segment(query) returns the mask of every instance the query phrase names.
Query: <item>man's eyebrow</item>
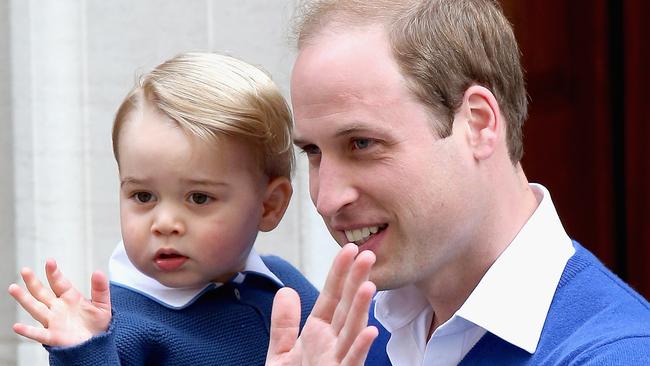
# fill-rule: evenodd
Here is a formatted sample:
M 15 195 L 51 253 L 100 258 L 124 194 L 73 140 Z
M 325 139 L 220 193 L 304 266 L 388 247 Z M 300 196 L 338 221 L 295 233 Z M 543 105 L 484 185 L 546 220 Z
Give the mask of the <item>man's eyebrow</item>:
M 336 130 L 333 135 L 335 138 L 358 134 L 370 133 L 377 134 L 386 134 L 390 131 L 385 128 L 380 126 L 370 126 L 366 124 L 354 124 L 350 125 L 344 126 Z M 297 146 L 304 146 L 310 144 L 309 141 L 300 137 L 293 137 L 293 144 Z
M 307 141 L 302 139 L 298 137 L 294 137 L 293 140 L 293 144 L 297 146 L 303 146 L 307 144 Z
M 354 134 L 375 133 L 384 134 L 388 132 L 385 128 L 380 126 L 374 125 L 370 126 L 366 124 L 352 124 L 350 125 L 341 127 L 335 131 L 334 136 L 337 137 L 346 136 Z

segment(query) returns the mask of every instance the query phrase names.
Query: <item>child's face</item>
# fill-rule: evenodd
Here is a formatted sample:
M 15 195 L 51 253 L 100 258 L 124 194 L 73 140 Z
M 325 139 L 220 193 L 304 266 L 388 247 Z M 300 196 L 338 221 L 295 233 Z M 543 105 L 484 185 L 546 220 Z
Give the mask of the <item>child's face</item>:
M 221 139 L 218 143 L 206 141 L 186 133 L 166 116 L 148 107 L 144 107 L 141 115 L 134 113 L 135 117 L 125 122 L 120 134 L 119 151 L 121 229 L 128 257 L 140 271 L 169 287 L 185 287 L 202 285 L 211 281 L 224 282 L 242 268 L 255 240 L 263 213 L 263 203 L 267 181 L 260 172 L 246 146 L 228 138 Z

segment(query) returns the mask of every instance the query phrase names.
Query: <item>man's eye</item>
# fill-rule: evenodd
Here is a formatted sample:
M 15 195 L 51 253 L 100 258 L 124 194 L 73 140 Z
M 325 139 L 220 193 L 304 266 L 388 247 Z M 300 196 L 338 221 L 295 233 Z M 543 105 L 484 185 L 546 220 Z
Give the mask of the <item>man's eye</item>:
M 306 145 L 302 147 L 301 148 L 302 152 L 303 152 L 308 155 L 316 155 L 320 154 L 320 150 L 317 145 L 309 144 L 311 145 Z
M 136 192 L 133 196 L 136 200 L 137 201 L 141 203 L 146 203 L 150 202 L 153 198 L 153 196 L 151 193 L 147 192 Z
M 353 139 L 352 144 L 353 149 L 358 150 L 365 149 L 371 146 L 373 142 L 371 139 L 365 138 L 355 138 L 357 139 Z
M 200 205 L 206 204 L 210 199 L 211 198 L 207 195 L 202 193 L 193 193 L 190 195 L 190 199 L 192 203 Z

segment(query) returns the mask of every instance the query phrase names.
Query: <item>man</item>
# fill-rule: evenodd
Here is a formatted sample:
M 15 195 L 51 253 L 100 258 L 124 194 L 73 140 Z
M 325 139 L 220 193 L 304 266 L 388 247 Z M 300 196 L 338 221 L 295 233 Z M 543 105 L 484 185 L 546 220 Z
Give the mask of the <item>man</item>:
M 510 25 L 496 4 L 488 0 L 410 0 L 318 1 L 306 12 L 298 28 L 298 57 L 293 70 L 291 91 L 295 120 L 295 144 L 309 156 L 310 196 L 334 238 L 341 244 L 354 242 L 362 252 L 371 250 L 377 258 L 368 278 L 381 290 L 375 297 L 374 316 L 391 336 L 385 349 L 393 365 L 535 365 L 602 364 L 631 365 L 650 364 L 650 305 L 564 232 L 549 193 L 543 186 L 529 183 L 521 167 L 523 123 L 527 114 L 527 100 L 517 44 Z M 324 290 L 324 296 L 340 299 L 349 310 L 353 289 L 342 290 L 340 284 Z M 356 324 L 356 347 L 365 348 L 373 332 Z M 284 350 L 314 350 L 310 336 L 302 336 Z M 346 338 L 345 346 L 353 343 L 349 334 L 340 335 L 336 326 L 331 338 Z M 352 364 L 340 350 L 335 361 Z M 367 292 L 363 279 L 352 281 Z M 333 310 L 320 320 L 333 319 Z M 296 303 L 283 296 L 284 304 Z M 359 318 L 353 310 L 347 318 Z

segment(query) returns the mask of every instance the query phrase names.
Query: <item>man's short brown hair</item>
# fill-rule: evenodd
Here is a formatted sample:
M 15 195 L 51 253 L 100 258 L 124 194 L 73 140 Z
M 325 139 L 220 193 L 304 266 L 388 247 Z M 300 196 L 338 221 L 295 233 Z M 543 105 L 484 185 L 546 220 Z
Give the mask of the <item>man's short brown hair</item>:
M 507 123 L 507 140 L 509 155 L 513 164 L 519 162 L 523 155 L 522 128 L 527 115 L 527 97 L 518 46 L 511 26 L 498 4 L 490 0 L 315 0 L 307 1 L 302 5 L 296 18 L 295 33 L 299 50 L 322 31 L 339 31 L 351 26 L 383 25 L 388 35 L 395 59 L 407 81 L 412 92 L 442 120 L 433 127 L 440 137 L 451 135 L 454 114 L 461 103 L 465 91 L 472 85 L 477 84 L 486 87 L 494 94 Z

